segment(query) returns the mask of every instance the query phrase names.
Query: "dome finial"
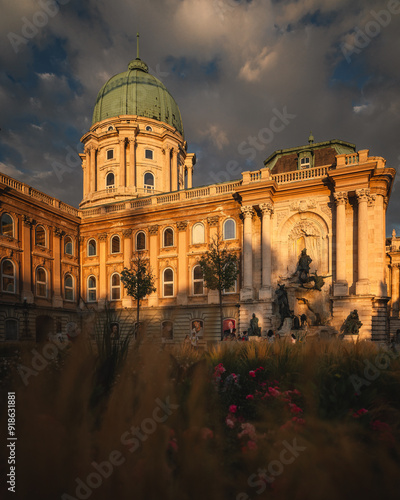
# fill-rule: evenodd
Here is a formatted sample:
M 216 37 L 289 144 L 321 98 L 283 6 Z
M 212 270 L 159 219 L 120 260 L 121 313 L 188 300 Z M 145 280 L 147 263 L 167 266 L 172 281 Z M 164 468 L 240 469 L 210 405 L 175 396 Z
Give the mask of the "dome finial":
M 140 70 L 145 72 L 148 73 L 148 69 L 149 69 L 146 63 L 141 60 L 139 56 L 139 32 L 137 32 L 137 58 L 129 62 L 128 69 L 131 70 Z
M 314 140 L 314 138 L 311 131 L 310 130 L 310 134 L 309 136 L 308 141 L 310 145 L 313 144 Z
M 139 32 L 137 32 L 137 59 L 140 59 L 139 54 Z

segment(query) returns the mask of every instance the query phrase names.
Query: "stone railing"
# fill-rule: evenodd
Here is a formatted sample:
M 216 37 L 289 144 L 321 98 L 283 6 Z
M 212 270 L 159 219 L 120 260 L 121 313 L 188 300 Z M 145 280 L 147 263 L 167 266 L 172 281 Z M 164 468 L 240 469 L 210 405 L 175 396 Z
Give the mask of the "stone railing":
M 274 181 L 280 184 L 292 182 L 297 182 L 312 179 L 325 177 L 327 176 L 329 167 L 325 166 L 326 167 L 317 167 L 299 170 L 282 173 L 276 174 L 272 174 L 271 177 Z
M 53 207 L 63 212 L 67 213 L 76 217 L 80 217 L 80 211 L 76 208 L 48 195 L 37 190 L 31 187 L 4 174 L 0 174 L 0 183 L 25 195 L 41 202 L 45 204 Z

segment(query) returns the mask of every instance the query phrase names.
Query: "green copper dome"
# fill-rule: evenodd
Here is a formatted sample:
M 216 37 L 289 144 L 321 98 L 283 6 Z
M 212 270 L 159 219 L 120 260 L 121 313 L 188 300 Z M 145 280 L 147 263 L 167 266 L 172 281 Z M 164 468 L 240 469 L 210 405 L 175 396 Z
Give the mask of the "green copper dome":
M 181 117 L 179 109 L 174 99 L 162 82 L 155 77 L 148 73 L 148 66 L 138 58 L 129 63 L 127 71 L 118 74 L 109 79 L 98 94 L 92 120 L 92 125 L 103 120 L 121 115 L 134 115 L 154 119 L 168 124 L 177 129 L 183 137 L 184 133 Z

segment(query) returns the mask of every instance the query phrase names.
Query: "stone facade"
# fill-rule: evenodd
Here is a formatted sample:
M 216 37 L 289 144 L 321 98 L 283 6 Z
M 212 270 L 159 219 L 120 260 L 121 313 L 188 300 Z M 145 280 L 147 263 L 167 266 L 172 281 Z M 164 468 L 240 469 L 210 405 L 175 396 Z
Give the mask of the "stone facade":
M 339 333 L 348 313 L 357 308 L 361 322 L 360 338 L 384 340 L 399 327 L 399 285 L 400 246 L 395 235 L 389 243 L 385 241 L 385 213 L 395 174 L 382 157 L 370 157 L 367 149 L 357 152 L 354 145 L 343 141 L 330 141 L 314 144 L 312 137 L 306 146 L 277 151 L 267 159 L 261 169 L 244 173 L 237 181 L 192 188 L 192 174 L 196 158 L 188 152 L 182 131 L 151 116 L 118 115 L 95 122 L 82 138 L 83 198 L 78 210 L 5 175 L 0 175 L 1 205 L 0 249 L 1 269 L 0 304 L 0 340 L 40 339 L 64 329 L 69 321 L 82 322 L 93 313 L 110 307 L 126 316 L 136 307 L 121 285 L 120 272 L 130 266 L 137 251 L 147 259 L 156 277 L 156 291 L 143 300 L 142 317 L 149 335 L 179 342 L 190 332 L 195 320 L 201 325 L 205 341 L 214 342 L 220 339 L 218 293 L 206 289 L 197 268 L 198 260 L 218 232 L 222 236 L 227 247 L 239 256 L 240 270 L 236 286 L 224 293 L 224 319 L 233 321 L 238 331 L 247 330 L 252 313 L 256 313 L 263 335 L 281 325 L 275 290 L 285 283 L 290 309 L 296 316 L 306 315 L 310 326 L 326 326 Z M 320 289 L 299 285 L 296 265 L 303 248 L 311 258 L 310 275 L 323 279 Z M 137 59 L 130 71 L 145 71 Z M 96 106 L 105 113 L 103 105 L 100 94 Z M 175 101 L 167 96 L 173 110 Z

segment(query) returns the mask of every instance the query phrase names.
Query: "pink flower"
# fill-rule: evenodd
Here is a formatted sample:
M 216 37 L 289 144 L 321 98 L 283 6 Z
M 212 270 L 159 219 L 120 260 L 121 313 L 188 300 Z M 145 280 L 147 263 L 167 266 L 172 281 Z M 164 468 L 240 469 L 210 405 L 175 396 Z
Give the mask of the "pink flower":
M 371 426 L 372 430 L 380 432 L 385 432 L 390 431 L 390 428 L 389 424 L 386 423 L 379 420 L 375 420 L 371 422 Z
M 210 429 L 206 427 L 203 427 L 201 430 L 201 435 L 202 439 L 206 440 L 208 439 L 212 439 L 214 436 L 213 431 Z M 233 425 L 233 422 L 232 423 Z
M 353 419 L 354 418 L 358 418 L 367 413 L 368 413 L 368 410 L 364 408 L 360 409 L 352 414 Z
M 290 412 L 294 414 L 302 413 L 303 411 L 302 409 L 295 404 L 293 403 L 289 403 Z
M 230 405 L 229 408 L 229 412 L 233 414 L 237 412 L 237 405 Z
M 300 425 L 304 425 L 305 424 L 305 420 L 302 418 L 297 417 L 293 417 L 292 420 L 292 422 L 296 423 Z
M 242 423 L 241 425 L 242 431 L 238 435 L 239 438 L 243 438 L 242 437 L 247 435 L 252 441 L 256 441 L 257 437 L 256 433 L 255 428 L 252 424 L 248 423 Z
M 279 391 L 272 387 L 268 387 L 268 391 L 271 395 L 276 397 L 281 395 L 280 391 Z
M 234 426 L 235 425 L 233 420 L 229 418 L 226 418 L 226 425 L 230 428 L 232 429 Z
M 178 446 L 177 442 L 175 438 L 172 438 L 168 443 L 168 447 L 175 452 L 178 451 Z
M 249 371 L 249 375 L 254 378 L 256 377 L 256 375 L 255 371 Z
M 246 400 L 254 400 L 254 396 L 250 394 L 246 396 Z

